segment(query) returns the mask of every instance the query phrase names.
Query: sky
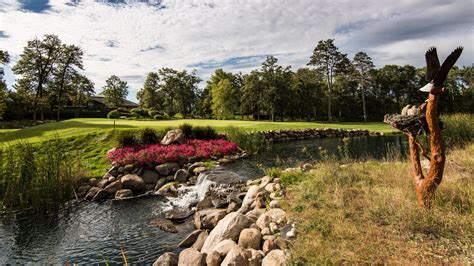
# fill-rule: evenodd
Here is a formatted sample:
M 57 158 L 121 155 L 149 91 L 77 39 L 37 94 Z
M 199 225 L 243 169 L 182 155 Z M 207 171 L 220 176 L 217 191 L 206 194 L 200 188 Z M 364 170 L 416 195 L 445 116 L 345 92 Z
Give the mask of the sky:
M 362 1 L 346 0 L 131 0 L 0 0 L 0 49 L 8 51 L 11 56 L 11 63 L 5 67 L 7 84 L 11 87 L 17 77 L 10 71 L 29 39 L 40 38 L 45 34 L 57 34 L 63 43 L 79 45 L 84 51 L 84 73 L 95 83 L 96 93 L 100 92 L 108 76 L 115 75 L 128 82 L 130 89 L 128 99 L 136 101 L 136 92 L 141 88 L 148 72 L 164 67 L 194 71 L 202 78 L 201 88 L 217 67 L 227 71 L 247 73 L 259 67 L 268 55 L 276 55 L 281 65 L 291 65 L 293 69 L 305 67 L 314 48 L 319 40 L 333 38 L 340 51 L 351 57 L 360 50 L 366 52 L 378 67 L 388 64 L 409 64 L 419 67 L 424 65 L 424 53 L 430 46 L 437 46 L 441 62 L 457 45 L 466 48 L 456 65 L 463 66 L 473 65 L 474 59 L 474 0 L 403 0 L 391 1 L 369 0 Z

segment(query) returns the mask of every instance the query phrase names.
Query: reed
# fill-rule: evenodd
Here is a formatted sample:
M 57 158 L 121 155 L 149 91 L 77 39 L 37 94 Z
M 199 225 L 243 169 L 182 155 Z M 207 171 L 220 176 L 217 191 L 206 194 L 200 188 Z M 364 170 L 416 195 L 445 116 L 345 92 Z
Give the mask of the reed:
M 225 132 L 228 139 L 233 142 L 237 143 L 238 146 L 246 151 L 251 154 L 255 154 L 265 149 L 267 144 L 265 138 L 261 134 L 253 132 L 246 132 L 235 127 L 230 126 L 226 128 Z

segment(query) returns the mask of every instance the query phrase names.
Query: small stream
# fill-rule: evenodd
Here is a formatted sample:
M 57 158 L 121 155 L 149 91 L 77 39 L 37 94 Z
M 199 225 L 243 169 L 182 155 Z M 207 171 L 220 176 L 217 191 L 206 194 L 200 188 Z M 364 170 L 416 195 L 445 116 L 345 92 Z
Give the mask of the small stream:
M 150 198 L 119 202 L 108 202 L 104 203 L 86 202 L 66 208 L 56 214 L 42 216 L 21 214 L 0 216 L 0 264 L 63 264 L 67 263 L 96 264 L 106 261 L 110 264 L 124 264 L 119 250 L 122 247 L 130 264 L 151 264 L 163 253 L 168 251 L 178 253 L 177 244 L 195 227 L 190 221 L 177 226 L 179 233 L 175 234 L 164 232 L 157 228 L 148 226 L 149 222 L 155 218 L 162 217 L 164 209 L 169 208 L 169 203 L 163 202 L 156 198 Z M 338 155 L 338 148 L 342 143 L 342 139 L 332 138 L 306 140 L 274 144 L 269 149 L 251 158 L 239 161 L 220 170 L 230 170 L 240 175 L 243 180 L 262 176 L 263 168 L 272 167 L 292 167 L 299 163 L 317 161 L 320 156 L 319 147 L 334 155 Z M 351 138 L 348 144 L 350 158 L 361 160 L 370 157 L 379 159 L 385 156 L 387 152 L 405 155 L 407 151 L 406 139 L 402 136 L 387 136 L 383 137 L 363 137 Z M 181 198 L 177 203 L 182 204 L 186 199 Z

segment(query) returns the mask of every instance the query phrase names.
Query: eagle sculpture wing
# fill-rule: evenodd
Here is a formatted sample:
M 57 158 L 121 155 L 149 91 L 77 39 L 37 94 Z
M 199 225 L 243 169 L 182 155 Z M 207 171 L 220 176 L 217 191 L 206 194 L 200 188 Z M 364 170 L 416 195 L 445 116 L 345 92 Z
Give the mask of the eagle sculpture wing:
M 435 87 L 442 87 L 447 77 L 448 73 L 455 63 L 460 56 L 463 50 L 463 47 L 458 47 L 448 56 L 439 69 L 434 78 L 433 81 Z
M 427 68 L 426 76 L 426 80 L 427 82 L 431 82 L 440 68 L 440 63 L 438 58 L 437 51 L 435 47 L 431 47 L 426 53 L 425 56 Z

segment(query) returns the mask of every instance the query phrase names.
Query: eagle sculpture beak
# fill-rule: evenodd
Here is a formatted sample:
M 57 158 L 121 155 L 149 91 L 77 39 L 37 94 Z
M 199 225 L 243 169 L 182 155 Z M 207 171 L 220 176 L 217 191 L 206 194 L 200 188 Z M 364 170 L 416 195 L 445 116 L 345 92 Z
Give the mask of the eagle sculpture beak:
M 420 89 L 420 91 L 425 92 L 429 92 L 427 93 L 431 92 L 432 89 L 434 85 L 431 83 L 426 84 L 425 86 Z

